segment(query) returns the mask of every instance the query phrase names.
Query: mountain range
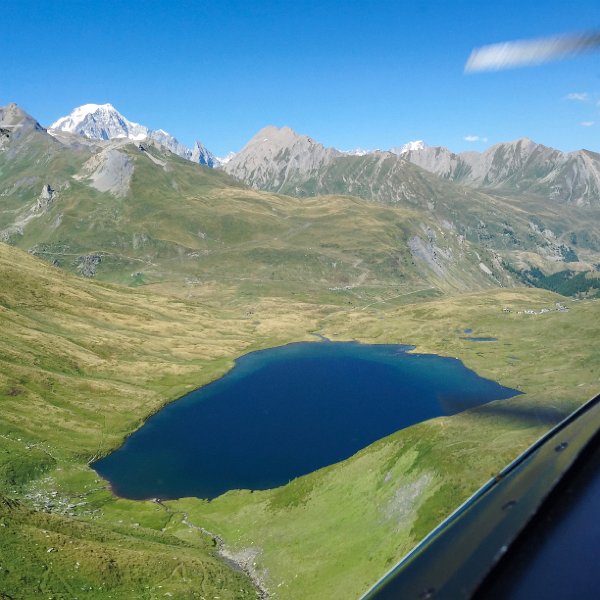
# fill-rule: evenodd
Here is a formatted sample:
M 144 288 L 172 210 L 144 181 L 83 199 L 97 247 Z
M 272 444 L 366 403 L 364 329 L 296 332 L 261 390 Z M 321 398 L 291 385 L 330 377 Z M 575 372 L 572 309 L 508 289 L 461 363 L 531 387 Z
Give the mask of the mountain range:
M 238 154 L 230 153 L 222 159 L 218 158 L 198 140 L 190 150 L 161 128 L 154 130 L 128 120 L 110 104 L 87 104 L 74 109 L 68 116 L 60 118 L 49 127 L 50 132 L 66 132 L 97 140 L 126 139 L 137 141 L 148 139 L 156 141 L 177 155 L 197 163 L 211 167 L 219 167 L 255 188 L 290 193 L 297 187 L 299 195 L 306 192 L 298 183 L 311 178 L 337 160 L 346 157 L 360 157 L 393 154 L 442 178 L 470 187 L 502 193 L 531 194 L 541 196 L 552 202 L 556 201 L 583 206 L 600 206 L 600 154 L 587 150 L 566 153 L 536 143 L 526 138 L 495 145 L 482 152 L 469 152 L 455 153 L 444 147 L 430 147 L 421 140 L 409 142 L 386 151 L 357 149 L 345 151 L 325 147 L 308 136 L 298 134 L 288 127 L 267 127 L 257 133 Z
M 224 170 L 256 188 L 291 193 L 297 188 L 299 194 L 307 193 L 301 182 L 323 179 L 323 174 L 333 168 L 335 164 L 357 157 L 372 163 L 376 157 L 402 169 L 402 163 L 409 162 L 443 179 L 478 189 L 511 194 L 528 194 L 544 198 L 548 201 L 599 208 L 600 204 L 600 154 L 587 150 L 566 153 L 536 143 L 526 138 L 495 145 L 483 152 L 465 152 L 456 154 L 443 147 L 429 147 L 421 141 L 411 142 L 387 151 L 353 151 L 344 153 L 324 146 L 308 137 L 296 133 L 286 127 L 279 129 L 269 126 L 256 134 L 245 147 L 224 166 Z M 360 175 L 363 183 L 381 175 L 365 173 Z M 310 193 L 320 191 L 318 185 L 311 187 Z
M 556 272 L 591 273 L 600 262 L 599 198 L 594 185 L 598 156 L 586 150 L 571 156 L 522 141 L 497 147 L 467 165 L 464 155 L 455 155 L 452 171 L 437 173 L 416 163 L 426 156 L 449 155 L 418 142 L 395 152 L 344 153 L 286 128 L 267 127 L 252 138 L 245 148 L 216 169 L 170 149 L 168 134 L 132 123 L 106 107 L 82 110 L 46 130 L 14 104 L 0 109 L 0 239 L 71 271 L 121 283 L 195 286 L 209 282 L 243 287 L 249 278 L 275 294 L 283 286 L 305 294 L 307 281 L 322 293 L 343 291 L 382 297 L 387 288 L 399 285 L 410 292 L 425 287 L 437 293 L 523 283 L 537 285 Z M 525 185 L 543 159 L 554 183 Z M 567 199 L 552 193 L 558 180 L 573 191 Z M 570 177 L 578 167 L 579 178 Z

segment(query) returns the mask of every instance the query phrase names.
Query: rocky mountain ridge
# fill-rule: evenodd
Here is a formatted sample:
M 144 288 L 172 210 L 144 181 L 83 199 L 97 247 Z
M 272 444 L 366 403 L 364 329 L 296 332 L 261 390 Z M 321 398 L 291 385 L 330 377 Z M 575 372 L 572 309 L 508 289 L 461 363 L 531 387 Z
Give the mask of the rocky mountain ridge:
M 511 142 L 496 144 L 482 152 L 464 152 L 457 154 L 443 147 L 429 147 L 410 150 L 403 155 L 409 161 L 445 179 L 472 187 L 510 193 L 528 193 L 543 196 L 548 200 L 584 207 L 600 207 L 600 154 L 585 149 L 567 153 L 537 143 L 527 138 L 522 138 Z
M 280 191 L 294 182 L 298 175 L 304 176 L 314 173 L 328 164 L 335 158 L 345 156 L 342 152 L 333 148 L 326 148 L 320 143 L 305 135 L 300 135 L 288 127 L 277 128 L 271 125 L 262 129 L 249 141 L 245 147 L 222 166 L 223 170 L 257 189 L 267 189 L 273 191 Z
M 431 147 L 419 140 L 385 151 L 372 151 L 358 150 L 344 152 L 324 146 L 306 135 L 301 135 L 288 128 L 267 127 L 260 132 L 222 169 L 255 188 L 295 194 L 295 187 L 303 194 L 303 183 L 313 179 L 319 170 L 330 167 L 334 162 L 346 159 L 394 155 L 400 160 L 409 162 L 443 179 L 469 187 L 505 194 L 531 194 L 553 202 L 578 206 L 600 208 L 600 154 L 587 150 L 566 153 L 523 138 L 510 142 L 497 144 L 482 152 L 465 152 L 457 154 L 443 147 Z
M 301 199 L 249 189 L 219 169 L 202 169 L 177 157 L 155 140 L 138 141 L 129 139 L 93 140 L 64 132 L 51 135 L 42 128 L 33 127 L 21 138 L 10 137 L 0 153 L 0 239 L 61 267 L 85 276 L 134 285 L 168 282 L 191 291 L 202 284 L 244 286 L 251 280 L 268 294 L 277 294 L 282 284 L 302 295 L 324 294 L 333 301 L 362 302 L 379 299 L 395 285 L 410 292 L 425 289 L 434 296 L 448 290 L 481 289 L 512 282 L 512 275 L 504 270 L 492 251 L 478 246 L 477 238 L 467 239 L 458 228 L 444 230 L 436 214 L 423 208 L 419 197 L 409 202 L 402 191 L 398 205 L 390 207 L 346 195 Z M 308 167 L 317 170 L 339 152 L 323 148 L 308 137 L 294 137 L 290 131 L 265 131 L 255 142 L 270 152 L 269 138 L 278 138 L 281 146 L 291 134 L 295 149 L 289 162 L 309 156 L 315 159 Z M 437 178 L 403 160 L 406 170 L 428 181 Z M 351 165 L 362 157 L 342 157 Z M 36 123 L 33 119 L 23 116 L 23 123 Z M 380 158 L 398 159 L 388 152 Z M 454 186 L 440 180 L 440 187 Z

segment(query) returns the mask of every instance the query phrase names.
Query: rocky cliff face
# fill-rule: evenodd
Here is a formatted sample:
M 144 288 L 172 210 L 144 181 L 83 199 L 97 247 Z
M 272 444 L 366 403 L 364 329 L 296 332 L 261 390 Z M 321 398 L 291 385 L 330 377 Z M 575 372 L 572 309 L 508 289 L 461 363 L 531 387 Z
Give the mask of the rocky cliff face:
M 37 200 L 36 207 L 36 211 L 41 212 L 46 211 L 52 203 L 54 198 L 55 192 L 49 184 L 45 184 L 42 188 L 42 190 Z
M 14 103 L 4 106 L 0 106 L 0 140 L 8 141 L 10 138 L 17 139 L 31 131 L 44 131 L 44 128 L 34 119 Z
M 243 150 L 221 167 L 227 172 L 255 188 L 298 195 L 308 195 L 312 193 L 326 193 L 319 182 L 327 181 L 325 188 L 331 193 L 356 193 L 356 188 L 372 187 L 378 190 L 370 196 L 382 196 L 380 190 L 385 189 L 384 197 L 396 202 L 406 195 L 411 182 L 401 180 L 397 174 L 402 170 L 408 172 L 402 164 L 407 161 L 443 179 L 478 189 L 514 195 L 530 194 L 555 203 L 564 203 L 581 207 L 600 207 L 600 154 L 586 150 L 567 153 L 538 144 L 526 137 L 507 143 L 496 144 L 483 152 L 454 153 L 443 147 L 429 147 L 421 141 L 410 142 L 386 152 L 357 150 L 345 152 L 326 147 L 305 135 L 300 135 L 289 128 L 266 127 L 254 136 Z M 396 181 L 383 181 L 389 168 Z M 335 183 L 332 177 L 337 171 L 343 179 Z M 374 166 L 372 170 L 366 169 L 364 161 Z M 359 169 L 352 172 L 351 165 Z

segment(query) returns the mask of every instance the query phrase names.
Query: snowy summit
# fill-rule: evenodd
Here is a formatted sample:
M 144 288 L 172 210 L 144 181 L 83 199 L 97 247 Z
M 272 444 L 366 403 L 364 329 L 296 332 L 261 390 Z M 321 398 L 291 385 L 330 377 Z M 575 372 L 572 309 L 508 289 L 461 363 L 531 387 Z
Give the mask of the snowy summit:
M 128 138 L 134 140 L 141 140 L 148 137 L 150 130 L 146 127 L 128 120 L 122 115 L 110 104 L 86 104 L 76 108 L 67 116 L 59 119 L 51 125 L 50 129 L 68 132 L 94 139 L 101 139 L 106 140 L 118 138 Z

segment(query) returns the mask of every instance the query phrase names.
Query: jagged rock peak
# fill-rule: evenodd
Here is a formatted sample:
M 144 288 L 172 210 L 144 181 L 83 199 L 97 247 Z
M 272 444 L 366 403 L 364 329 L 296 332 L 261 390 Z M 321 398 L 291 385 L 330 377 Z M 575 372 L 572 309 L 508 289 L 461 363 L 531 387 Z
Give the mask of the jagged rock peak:
M 261 129 L 258 133 L 254 135 L 242 151 L 250 147 L 254 147 L 260 145 L 271 147 L 289 147 L 298 144 L 306 145 L 308 147 L 315 146 L 321 148 L 325 148 L 322 144 L 308 136 L 298 133 L 288 126 L 278 127 L 270 125 Z M 331 148 L 328 149 L 340 154 L 341 152 Z
M 49 184 L 45 184 L 42 188 L 41 192 L 37 200 L 36 209 L 38 211 L 43 211 L 47 210 L 52 203 L 55 195 L 55 191 Z
M 336 157 L 344 155 L 339 151 L 333 148 L 327 148 L 318 142 L 307 136 L 299 134 L 289 127 L 283 127 L 267 126 L 259 131 L 238 154 L 222 167 L 228 173 L 259 189 L 266 188 L 277 190 L 296 177 L 316 171 Z
M 192 151 L 190 159 L 193 162 L 212 168 L 219 164 L 219 160 L 199 141 L 197 140 Z

